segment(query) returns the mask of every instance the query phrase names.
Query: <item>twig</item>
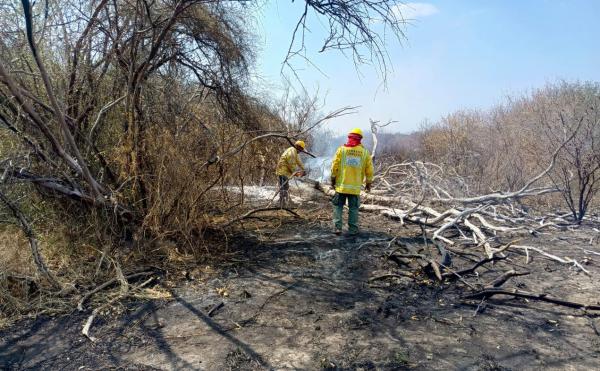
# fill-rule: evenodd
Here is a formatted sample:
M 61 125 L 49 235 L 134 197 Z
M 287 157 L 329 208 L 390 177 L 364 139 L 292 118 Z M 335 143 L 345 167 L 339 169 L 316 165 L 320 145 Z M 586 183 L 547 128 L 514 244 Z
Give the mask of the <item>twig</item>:
M 530 272 L 518 272 L 514 270 L 509 270 L 486 285 L 484 286 L 487 288 L 497 288 L 503 285 L 509 279 L 516 276 L 522 276 L 530 274 Z
M 224 302 L 220 301 L 222 302 L 220 302 L 212 307 L 207 314 L 210 318 L 211 317 L 215 314 L 215 312 L 224 306 Z
M 81 333 L 89 339 L 90 341 L 94 342 L 98 339 L 89 334 L 90 329 L 97 314 L 103 309 L 122 299 L 126 295 L 120 294 L 109 301 L 98 307 L 93 310 L 91 314 L 87 319 L 82 329 Z M 154 276 L 145 281 L 128 292 L 132 293 L 142 288 L 154 280 Z
M 442 266 L 452 274 L 457 277 L 457 279 L 469 287 L 474 290 L 477 290 L 477 288 L 464 279 L 462 276 L 452 269 L 446 266 L 442 265 Z M 448 276 L 443 275 L 443 279 L 444 278 Z
M 376 239 L 378 240 L 367 241 L 359 245 L 357 249 L 356 249 L 357 251 L 362 249 L 365 246 L 373 244 L 375 245 L 379 243 L 380 242 L 386 241 L 388 239 Z M 388 247 L 389 249 L 390 244 L 398 237 L 395 237 L 389 242 Z
M 482 312 L 485 307 L 485 298 L 483 298 L 477 306 L 473 314 L 473 317 L 475 317 L 481 310 Z
M 590 323 L 590 325 L 594 331 L 597 336 L 600 336 L 600 332 L 595 324 L 594 320 L 590 316 L 586 316 L 588 319 Z
M 492 262 L 498 260 L 502 260 L 506 259 L 506 257 L 502 257 L 494 256 L 491 258 L 486 258 L 482 260 L 481 260 L 469 268 L 463 269 L 458 271 L 454 273 L 445 273 L 444 272 L 443 277 L 449 277 L 457 274 L 461 276 L 467 274 L 473 273 L 477 268 L 487 263 Z
M 80 300 L 77 305 L 77 309 L 80 311 L 84 311 L 83 305 L 91 296 L 100 291 L 108 287 L 117 282 L 118 278 L 114 278 L 100 285 L 86 293 Z M 152 271 L 147 271 L 131 274 L 124 277 L 128 280 L 138 277 L 150 275 L 155 272 Z
M 270 301 L 286 292 L 292 287 L 298 283 L 297 281 L 290 284 L 281 290 L 269 296 L 265 300 L 256 311 L 253 315 L 243 320 L 234 323 L 236 326 L 225 329 L 224 331 L 228 331 L 240 328 L 249 323 L 255 320 L 261 313 L 264 308 Z

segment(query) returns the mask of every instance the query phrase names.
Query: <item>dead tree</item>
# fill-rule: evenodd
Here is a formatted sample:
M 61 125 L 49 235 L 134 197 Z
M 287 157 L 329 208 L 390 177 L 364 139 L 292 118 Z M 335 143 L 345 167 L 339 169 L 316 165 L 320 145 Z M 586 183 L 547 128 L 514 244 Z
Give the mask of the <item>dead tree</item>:
M 600 100 L 598 96 L 599 87 L 585 87 L 587 96 L 579 97 L 583 100 L 587 98 L 590 102 L 580 102 L 591 106 L 586 109 L 579 108 L 579 112 L 568 114 L 564 112 L 558 112 L 560 128 L 547 127 L 546 130 L 552 144 L 569 134 L 573 126 L 573 121 L 578 122 L 580 128 L 571 141 L 566 145 L 565 149 L 559 158 L 557 169 L 551 175 L 553 180 L 562 190 L 561 194 L 574 218 L 579 224 L 585 216 L 592 202 L 600 190 L 600 115 L 598 111 L 600 107 Z M 562 134 L 554 133 L 558 129 Z M 571 117 L 574 113 L 577 117 Z

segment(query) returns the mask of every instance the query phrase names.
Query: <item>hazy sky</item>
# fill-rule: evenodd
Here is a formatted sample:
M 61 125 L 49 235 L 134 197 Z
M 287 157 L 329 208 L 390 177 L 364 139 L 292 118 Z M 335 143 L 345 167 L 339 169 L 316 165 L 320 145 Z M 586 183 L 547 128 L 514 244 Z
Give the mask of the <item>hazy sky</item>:
M 600 0 L 441 0 L 437 1 L 408 3 L 402 8 L 405 18 L 413 18 L 412 24 L 406 26 L 406 40 L 400 43 L 389 40 L 388 47 L 393 69 L 388 75 L 387 90 L 382 85 L 382 80 L 373 66 L 362 66 L 357 73 L 351 59 L 335 51 L 318 53 L 326 30 L 313 14 L 308 15 L 311 31 L 307 36 L 307 54 L 320 70 L 308 65 L 299 59 L 294 60 L 301 80 L 309 92 L 319 91 L 326 99 L 324 111 L 350 105 L 362 106 L 358 114 L 333 121 L 328 126 L 335 131 L 343 132 L 354 126 L 368 127 L 369 118 L 385 121 L 391 119 L 399 121 L 391 131 L 412 132 L 425 119 L 436 120 L 446 114 L 461 108 L 485 108 L 501 102 L 508 95 L 520 94 L 558 79 L 600 81 Z M 274 91 L 281 85 L 281 63 L 285 57 L 295 23 L 302 12 L 304 1 L 273 0 L 263 7 L 259 16 L 257 33 L 259 38 L 258 73 L 260 81 Z

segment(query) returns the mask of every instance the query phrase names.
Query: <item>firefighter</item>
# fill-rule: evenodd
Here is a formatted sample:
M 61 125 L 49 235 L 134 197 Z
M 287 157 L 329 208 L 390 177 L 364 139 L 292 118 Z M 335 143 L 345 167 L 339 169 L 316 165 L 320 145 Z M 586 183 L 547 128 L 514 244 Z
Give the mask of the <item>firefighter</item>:
M 302 162 L 299 157 L 298 152 L 304 150 L 306 142 L 299 140 L 295 142 L 294 146 L 290 147 L 284 151 L 279 160 L 277 165 L 276 174 L 278 175 L 279 193 L 279 199 L 280 207 L 283 208 L 289 203 L 289 181 L 292 176 L 304 176 L 306 173 Z
M 358 221 L 358 211 L 360 203 L 360 198 L 361 186 L 365 183 L 366 192 L 370 192 L 373 179 L 373 164 L 371 156 L 368 150 L 362 146 L 361 142 L 363 135 L 361 128 L 354 128 L 348 135 L 347 143 L 337 149 L 335 156 L 332 163 L 331 174 L 331 183 L 336 192 L 332 200 L 333 206 L 334 233 L 339 236 L 342 232 L 343 221 L 342 216 L 343 208 L 347 201 L 349 211 L 348 220 L 349 234 L 354 235 L 359 234 Z

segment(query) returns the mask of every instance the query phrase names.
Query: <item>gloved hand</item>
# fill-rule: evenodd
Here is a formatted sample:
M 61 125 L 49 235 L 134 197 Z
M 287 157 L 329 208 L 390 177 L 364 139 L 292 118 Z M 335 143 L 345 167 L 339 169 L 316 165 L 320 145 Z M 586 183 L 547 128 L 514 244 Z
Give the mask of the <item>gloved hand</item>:
M 366 183 L 366 191 L 367 193 L 371 192 L 372 183 Z
M 331 182 L 331 186 L 335 186 L 336 182 L 336 177 L 334 177 L 332 176 L 330 180 Z

